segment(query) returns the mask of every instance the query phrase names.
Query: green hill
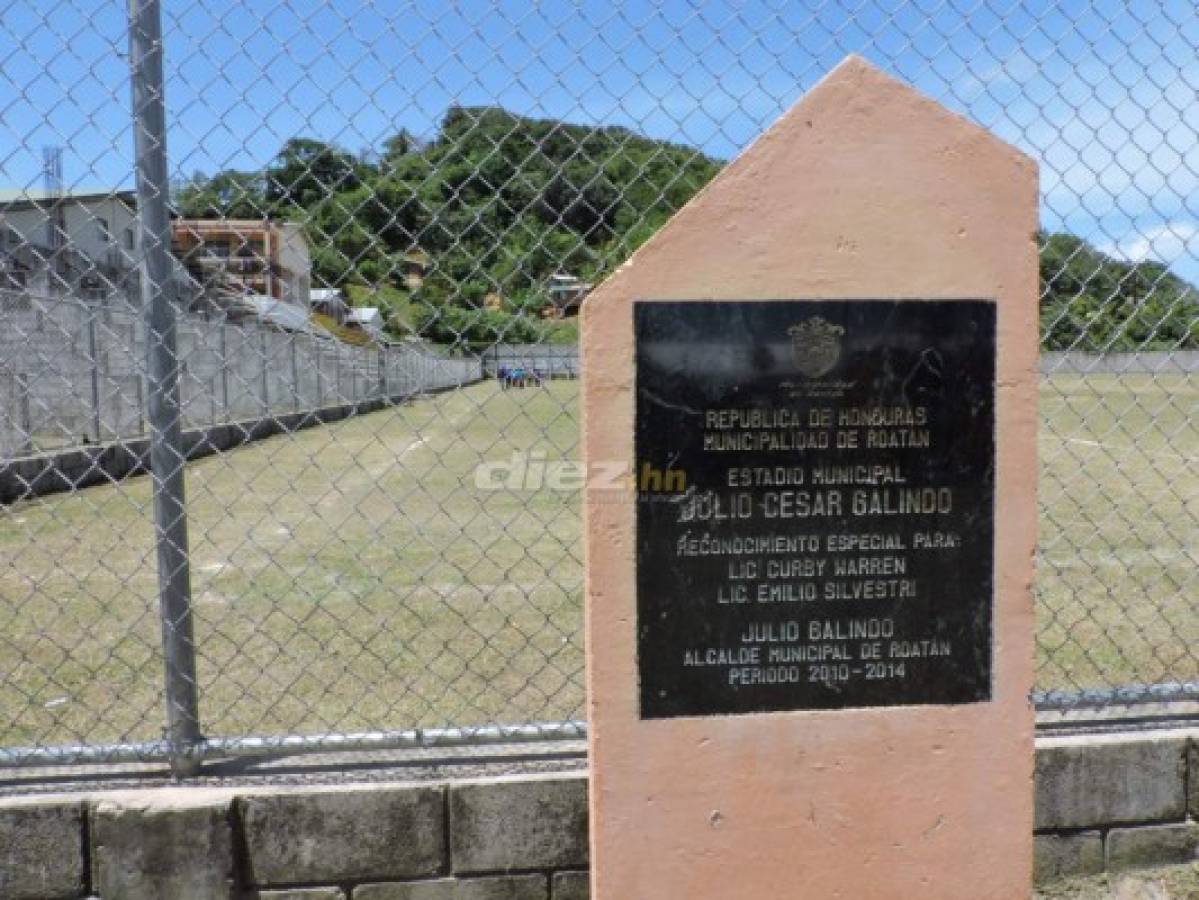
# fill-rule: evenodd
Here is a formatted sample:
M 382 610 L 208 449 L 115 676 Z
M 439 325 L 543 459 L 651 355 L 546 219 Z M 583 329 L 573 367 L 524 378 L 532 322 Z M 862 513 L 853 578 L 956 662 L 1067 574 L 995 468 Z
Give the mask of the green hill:
M 188 217 L 275 217 L 304 221 L 313 250 L 314 284 L 351 287 L 350 294 L 383 304 L 396 333 L 412 330 L 445 343 L 574 339 L 574 327 L 538 317 L 548 300 L 545 290 L 548 276 L 563 272 L 594 283 L 619 264 L 720 170 L 722 162 L 687 147 L 648 139 L 624 128 L 580 126 L 521 117 L 498 108 L 450 108 L 434 140 L 424 144 L 401 132 L 385 142 L 379 154 L 361 158 L 332 145 L 305 138 L 290 139 L 263 173 L 226 172 L 196 176 L 178 190 L 175 204 Z M 1119 262 L 1069 233 L 1041 235 L 1042 325 L 1046 349 L 1199 348 L 1199 293 L 1160 264 Z M 419 248 L 432 262 L 423 284 L 410 292 L 403 276 L 406 255 Z
M 289 140 L 264 173 L 227 172 L 194 178 L 177 193 L 176 204 L 184 216 L 273 216 L 305 222 L 313 251 L 314 283 L 331 285 L 389 285 L 404 318 L 417 332 L 446 343 L 569 339 L 575 334 L 572 325 L 541 320 L 547 278 L 560 271 L 594 283 L 641 244 L 719 170 L 721 163 L 690 148 L 650 140 L 618 127 L 595 128 L 519 117 L 497 108 L 453 108 L 445 116 L 436 139 L 424 146 L 403 133 L 388 140 L 376 160 L 365 161 L 331 145 L 301 138 Z M 404 255 L 417 247 L 433 261 L 423 284 L 408 297 L 402 273 Z M 500 309 L 487 308 L 489 293 L 503 299 Z
M 1134 264 L 1112 258 L 1076 236 L 1064 233 L 1040 234 L 1040 265 L 1042 284 L 1041 318 L 1042 344 L 1045 349 L 1076 349 L 1090 351 L 1113 351 L 1199 348 L 1199 290 L 1158 262 L 1147 261 Z

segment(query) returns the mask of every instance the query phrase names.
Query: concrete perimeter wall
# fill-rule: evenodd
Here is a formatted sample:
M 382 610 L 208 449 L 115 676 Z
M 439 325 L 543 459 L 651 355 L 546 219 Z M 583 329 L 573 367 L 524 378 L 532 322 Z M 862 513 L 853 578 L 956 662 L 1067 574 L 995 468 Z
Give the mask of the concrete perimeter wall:
M 6 900 L 78 900 L 87 896 L 108 900 L 242 900 L 581 900 L 588 897 L 587 774 L 577 773 L 427 783 L 255 788 L 170 788 L 49 798 L 21 798 L 0 802 L 0 896 Z M 1043 737 L 1038 741 L 1036 774 L 1036 874 L 1038 879 L 1199 860 L 1199 729 L 1080 737 Z
M 549 378 L 576 378 L 580 374 L 579 351 L 576 344 L 559 345 L 551 344 L 497 344 L 481 351 L 482 363 L 487 377 L 495 377 L 500 368 L 520 368 L 530 371 L 536 371 Z
M 1042 374 L 1147 374 L 1170 375 L 1199 373 L 1199 351 L 1179 351 L 1112 352 L 1100 354 L 1077 351 L 1043 351 L 1040 356 L 1040 370 Z M 481 351 L 486 376 L 494 377 L 501 366 L 535 369 L 551 377 L 578 377 L 581 370 L 577 345 L 537 345 L 499 344 Z
M 178 381 L 183 429 L 193 431 L 237 422 L 352 406 L 389 397 L 401 397 L 479 380 L 483 371 L 478 357 L 450 357 L 426 342 L 410 341 L 381 347 L 348 345 L 329 336 L 281 331 L 259 323 L 228 324 L 191 315 L 180 315 L 177 328 Z M 127 309 L 0 291 L 0 460 L 31 456 L 49 451 L 129 440 L 147 434 L 146 331 L 143 321 Z
M 1044 351 L 1040 357 L 1040 369 L 1043 374 L 1146 374 L 1173 375 L 1199 373 L 1199 351 L 1179 351 L 1116 352 L 1100 354 L 1071 351 Z

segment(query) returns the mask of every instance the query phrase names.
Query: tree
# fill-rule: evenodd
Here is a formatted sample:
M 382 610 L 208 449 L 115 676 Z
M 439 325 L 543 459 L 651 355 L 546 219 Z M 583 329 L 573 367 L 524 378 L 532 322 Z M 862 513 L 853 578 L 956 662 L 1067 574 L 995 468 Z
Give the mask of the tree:
M 358 188 L 362 176 L 370 168 L 361 163 L 351 154 L 325 142 L 306 138 L 292 138 L 286 142 L 266 172 L 266 198 L 272 210 L 281 215 L 298 212 L 339 192 Z
M 230 170 L 221 172 L 209 179 L 199 172 L 186 182 L 176 193 L 175 206 L 181 216 L 187 218 L 239 218 L 246 219 L 261 218 L 266 215 L 265 179 L 262 173 L 245 172 Z
M 1134 263 L 1113 259 L 1077 236 L 1061 233 L 1039 235 L 1042 248 L 1040 261 L 1042 286 L 1041 314 L 1042 344 L 1048 350 L 1114 351 L 1199 348 L 1199 291 L 1156 261 Z

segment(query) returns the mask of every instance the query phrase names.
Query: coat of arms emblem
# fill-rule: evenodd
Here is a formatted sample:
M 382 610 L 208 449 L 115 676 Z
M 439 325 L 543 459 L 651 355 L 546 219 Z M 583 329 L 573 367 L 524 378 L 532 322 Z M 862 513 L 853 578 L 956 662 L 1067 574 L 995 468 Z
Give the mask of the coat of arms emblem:
M 818 315 L 788 328 L 788 332 L 792 339 L 792 348 L 797 368 L 804 375 L 811 378 L 819 377 L 827 373 L 836 365 L 841 353 L 841 338 L 845 331 L 843 326 L 832 324 Z

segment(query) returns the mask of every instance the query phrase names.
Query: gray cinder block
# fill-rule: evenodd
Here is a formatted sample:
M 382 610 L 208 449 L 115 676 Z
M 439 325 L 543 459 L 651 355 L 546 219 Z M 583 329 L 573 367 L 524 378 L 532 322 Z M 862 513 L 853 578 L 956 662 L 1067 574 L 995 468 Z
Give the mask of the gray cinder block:
M 181 790 L 157 793 L 132 801 L 101 801 L 92 810 L 91 842 L 94 890 L 101 898 L 127 900 L 216 900 L 233 897 L 232 862 L 231 800 L 213 801 Z
M 551 896 L 552 900 L 590 900 L 590 883 L 589 872 L 558 872 L 553 875 L 552 882 Z
M 1064 835 L 1042 835 L 1034 837 L 1034 880 L 1039 883 L 1062 877 L 1097 874 L 1104 870 L 1104 846 L 1101 834 L 1097 831 Z
M 440 873 L 445 865 L 444 814 L 444 788 L 440 786 L 383 786 L 316 790 L 245 797 L 239 801 L 250 881 L 256 885 L 334 882 L 341 880 L 373 880 L 426 877 Z
M 1177 824 L 1112 830 L 1107 837 L 1107 866 L 1112 871 L 1151 866 L 1191 863 L 1199 861 L 1199 824 Z
M 580 776 L 511 779 L 492 779 L 486 782 L 467 782 L 450 785 L 450 827 L 451 862 L 454 873 L 492 872 L 518 869 L 584 867 L 588 862 L 587 778 Z
M 0 896 L 9 900 L 55 900 L 80 896 L 84 884 L 82 839 L 83 805 L 78 802 L 57 802 L 17 801 L 0 804 Z
M 1187 741 L 1179 737 L 1139 738 L 1135 740 L 1089 737 L 1058 740 L 1038 748 L 1036 756 L 1036 829 L 1083 828 L 1108 824 L 1177 821 L 1184 819 L 1186 809 L 1185 782 Z

